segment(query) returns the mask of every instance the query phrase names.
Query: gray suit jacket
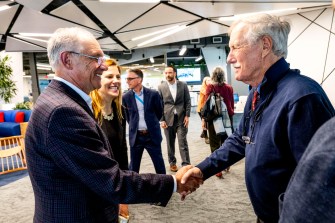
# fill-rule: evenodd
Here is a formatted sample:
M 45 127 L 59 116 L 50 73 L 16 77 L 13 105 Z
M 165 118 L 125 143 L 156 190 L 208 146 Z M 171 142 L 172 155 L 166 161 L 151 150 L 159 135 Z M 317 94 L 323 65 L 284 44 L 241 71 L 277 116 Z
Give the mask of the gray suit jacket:
M 174 117 L 174 110 L 175 108 L 178 116 L 178 122 L 179 124 L 183 123 L 184 117 L 186 116 L 190 117 L 191 105 L 190 96 L 188 88 L 186 83 L 177 80 L 177 91 L 176 98 L 175 102 L 172 96 L 167 82 L 163 82 L 158 88 L 159 93 L 162 99 L 164 108 L 163 115 L 161 119 L 161 121 L 165 121 L 168 126 L 172 126 L 173 125 Z

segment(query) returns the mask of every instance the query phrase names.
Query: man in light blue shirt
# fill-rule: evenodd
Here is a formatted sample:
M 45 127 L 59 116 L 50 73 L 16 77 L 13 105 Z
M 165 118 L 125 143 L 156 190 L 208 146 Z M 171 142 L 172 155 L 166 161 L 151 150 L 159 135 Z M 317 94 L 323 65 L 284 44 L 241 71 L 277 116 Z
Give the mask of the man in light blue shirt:
M 128 85 L 131 90 L 126 93 L 123 97 L 123 105 L 125 106 L 126 118 L 129 124 L 130 163 L 129 169 L 139 173 L 141 160 L 145 148 L 152 159 L 156 173 L 162 174 L 166 173 L 164 162 L 162 155 L 161 147 L 162 137 L 159 121 L 161 118 L 163 109 L 161 100 L 158 91 L 147 88 L 142 85 L 143 79 L 143 72 L 139 69 L 130 69 L 128 71 L 126 80 Z

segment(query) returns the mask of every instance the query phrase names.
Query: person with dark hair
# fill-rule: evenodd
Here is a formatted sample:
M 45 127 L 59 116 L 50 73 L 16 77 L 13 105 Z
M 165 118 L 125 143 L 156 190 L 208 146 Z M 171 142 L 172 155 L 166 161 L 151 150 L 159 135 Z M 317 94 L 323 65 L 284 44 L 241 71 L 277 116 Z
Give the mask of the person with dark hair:
M 176 80 L 176 68 L 172 66 L 169 66 L 165 68 L 164 74 L 167 81 L 158 86 L 158 90 L 163 102 L 164 108 L 164 112 L 161 119 L 161 126 L 164 130 L 167 142 L 168 158 L 170 166 L 170 170 L 174 172 L 178 170 L 176 163 L 177 161 L 175 155 L 175 143 L 176 135 L 178 139 L 179 149 L 182 161 L 182 166 L 190 165 L 189 146 L 188 148 L 187 136 L 189 120 L 191 109 L 191 103 L 189 91 L 186 83 Z
M 158 92 L 155 90 L 147 88 L 142 85 L 143 79 L 143 72 L 139 69 L 128 69 L 126 80 L 130 90 L 123 95 L 123 104 L 125 107 L 127 121 L 129 124 L 129 134 L 130 156 L 130 169 L 138 173 L 140 169 L 140 165 L 144 149 L 146 149 L 151 158 L 155 168 L 156 173 L 165 174 L 166 171 L 161 148 L 162 136 L 159 122 L 161 118 L 163 109 L 161 100 Z
M 233 88 L 229 84 L 225 83 L 226 80 L 224 71 L 222 67 L 215 67 L 212 73 L 211 78 L 211 84 L 208 85 L 206 89 L 205 99 L 207 100 L 211 93 L 218 93 L 222 97 L 225 104 L 227 108 L 228 115 L 232 131 L 234 133 L 233 123 L 234 107 Z M 203 126 L 207 125 L 209 136 L 210 148 L 212 153 L 218 149 L 224 142 L 228 137 L 227 131 L 223 134 L 217 135 L 212 121 L 208 121 L 207 124 L 203 118 L 202 120 Z M 216 174 L 217 177 L 222 178 L 222 173 L 221 171 Z M 230 167 L 227 167 L 226 171 L 228 172 Z M 226 120 L 223 121 L 226 122 Z
M 90 98 L 88 94 L 95 89 L 101 88 L 101 75 L 108 70 L 108 65 L 102 49 L 93 34 L 83 28 L 58 28 L 48 41 L 47 50 L 50 64 L 55 72 L 55 77 L 38 98 L 34 106 L 34 110 L 30 118 L 25 139 L 26 152 L 28 171 L 34 192 L 35 204 L 34 223 L 57 222 L 118 223 L 119 203 L 155 203 L 162 206 L 166 206 L 174 191 L 184 194 L 194 191 L 202 181 L 194 178 L 191 183 L 181 184 L 181 177 L 191 166 L 182 168 L 174 176 L 162 174 L 139 174 L 133 171 L 121 170 L 112 152 L 111 144 L 94 117 Z
M 252 86 L 244 110 L 244 114 L 236 131 L 226 139 L 224 144 L 207 158 L 189 171 L 184 176 L 182 182 L 186 182 L 189 176 L 197 177 L 204 180 L 244 158 L 245 158 L 245 171 L 246 183 L 250 199 L 259 222 L 279 222 L 279 211 L 278 198 L 285 190 L 295 169 L 307 147 L 308 143 L 319 127 L 335 115 L 334 109 L 322 87 L 315 81 L 305 76 L 301 75 L 299 70 L 291 69 L 286 60 L 288 45 L 288 35 L 290 31 L 290 24 L 282 18 L 273 15 L 263 14 L 259 14 L 249 17 L 243 17 L 233 23 L 229 30 L 230 39 L 229 43 L 230 51 L 226 61 L 232 66 L 236 79 Z

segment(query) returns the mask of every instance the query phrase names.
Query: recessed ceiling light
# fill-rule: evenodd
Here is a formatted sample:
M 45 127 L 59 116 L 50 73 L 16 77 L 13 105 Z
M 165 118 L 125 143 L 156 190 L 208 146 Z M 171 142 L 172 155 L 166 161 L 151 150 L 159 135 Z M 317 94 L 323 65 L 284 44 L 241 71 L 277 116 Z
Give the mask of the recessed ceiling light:
M 183 45 L 179 53 L 179 56 L 183 56 L 185 53 L 187 49 L 188 48 L 184 45 Z

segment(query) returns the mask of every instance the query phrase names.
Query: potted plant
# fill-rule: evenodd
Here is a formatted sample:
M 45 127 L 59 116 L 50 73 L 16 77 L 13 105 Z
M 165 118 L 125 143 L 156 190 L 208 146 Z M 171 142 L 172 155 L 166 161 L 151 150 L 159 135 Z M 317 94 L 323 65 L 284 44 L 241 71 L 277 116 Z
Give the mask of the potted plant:
M 3 58 L 0 57 L 0 99 L 2 99 L 5 103 L 9 103 L 11 100 L 16 94 L 17 89 L 15 83 L 11 78 L 13 74 L 13 71 L 11 67 L 7 64 L 10 58 L 7 55 Z
M 13 109 L 14 110 L 31 110 L 32 108 L 32 103 L 27 101 L 28 102 L 23 102 L 17 103 Z

